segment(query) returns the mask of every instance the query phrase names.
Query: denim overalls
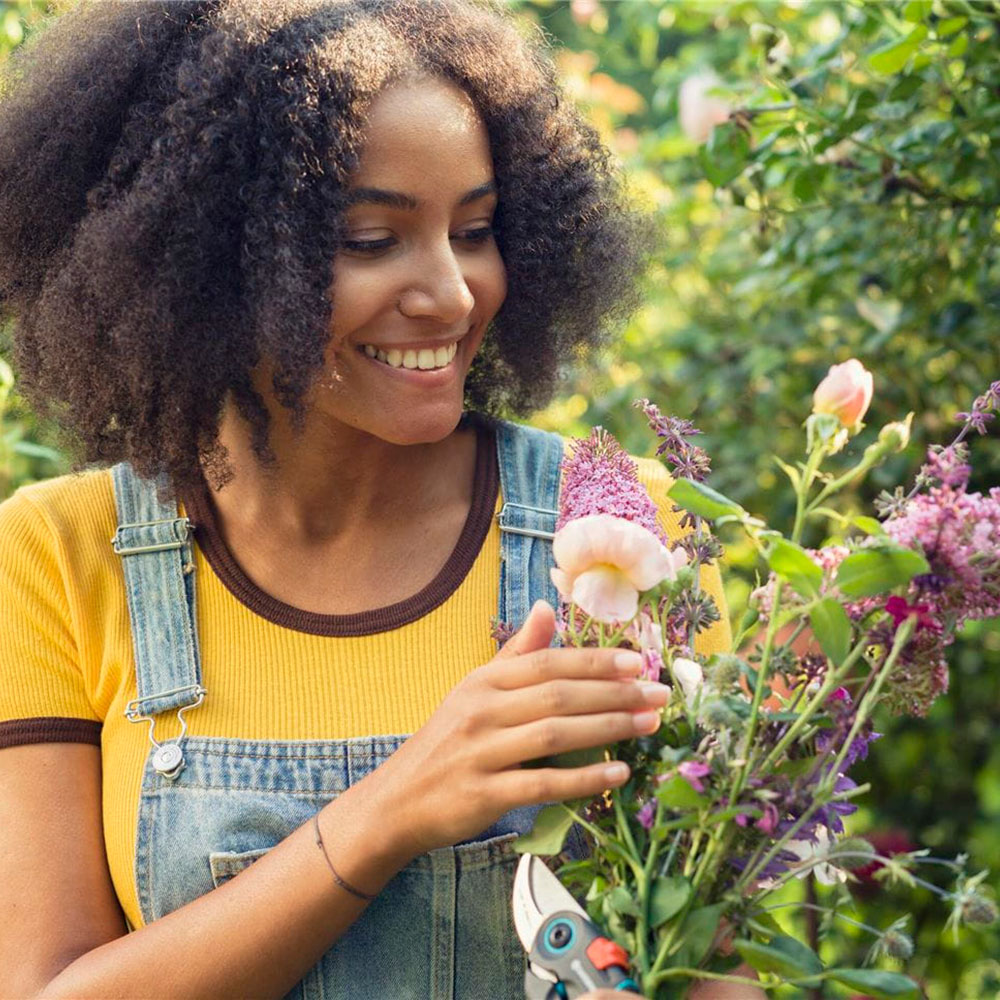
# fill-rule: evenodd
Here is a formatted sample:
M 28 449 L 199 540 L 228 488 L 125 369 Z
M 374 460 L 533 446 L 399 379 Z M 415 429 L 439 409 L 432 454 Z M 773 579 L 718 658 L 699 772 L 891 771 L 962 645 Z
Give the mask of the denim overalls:
M 144 769 L 137 827 L 135 874 L 139 905 L 148 924 L 233 877 L 394 753 L 409 735 L 377 735 L 330 741 L 258 741 L 186 736 L 158 745 L 154 740 L 154 715 L 193 711 L 211 692 L 211 677 L 203 687 L 195 613 L 195 588 L 190 527 L 174 505 L 160 504 L 153 482 L 142 480 L 124 463 L 112 468 L 119 527 L 113 543 L 123 562 L 136 665 L 137 697 L 125 710 L 132 721 L 149 720 L 151 747 Z M 517 834 L 528 830 L 540 805 L 513 809 L 471 841 L 420 855 L 399 872 L 291 993 L 290 997 L 368 1000 L 523 1000 L 525 958 L 511 918 L 511 893 L 517 857 L 510 845 Z M 503 421 L 496 428 L 502 506 L 499 618 L 520 626 L 535 599 L 556 600 L 549 573 L 563 447 L 559 436 Z M 570 856 L 582 856 L 587 849 L 575 826 L 566 849 Z

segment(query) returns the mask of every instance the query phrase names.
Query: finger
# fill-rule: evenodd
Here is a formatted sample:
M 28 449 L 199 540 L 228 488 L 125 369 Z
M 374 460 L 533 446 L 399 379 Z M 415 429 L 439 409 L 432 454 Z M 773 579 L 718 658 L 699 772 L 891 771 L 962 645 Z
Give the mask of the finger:
M 545 648 L 500 662 L 494 660 L 491 665 L 496 668 L 489 671 L 491 684 L 505 691 L 527 687 L 562 678 L 597 679 L 635 678 L 641 670 L 642 663 L 641 656 L 634 651 L 611 648 Z
M 503 771 L 493 776 L 491 786 L 495 791 L 496 801 L 512 804 L 511 808 L 522 805 L 543 804 L 577 798 L 591 798 L 624 784 L 630 776 L 628 765 L 621 762 L 602 762 L 582 768 L 548 768 L 526 769 L 515 768 Z M 612 773 L 608 769 L 616 766 L 620 769 Z
M 497 654 L 495 660 L 507 659 L 548 647 L 552 640 L 555 630 L 555 614 L 552 608 L 547 602 L 539 600 L 535 602 L 521 628 L 508 640 Z
M 609 680 L 591 680 L 575 678 L 559 678 L 536 685 L 500 692 L 491 708 L 497 725 L 511 727 L 554 716 L 580 715 L 618 710 L 634 712 L 649 708 L 660 708 L 666 704 L 670 696 L 670 687 L 652 681 L 638 681 L 630 678 Z
M 494 732 L 482 752 L 481 761 L 487 770 L 496 772 L 522 763 L 571 751 L 604 746 L 656 732 L 661 722 L 659 710 L 649 709 L 639 713 L 624 711 L 572 716 L 550 717 L 519 726 L 500 729 Z

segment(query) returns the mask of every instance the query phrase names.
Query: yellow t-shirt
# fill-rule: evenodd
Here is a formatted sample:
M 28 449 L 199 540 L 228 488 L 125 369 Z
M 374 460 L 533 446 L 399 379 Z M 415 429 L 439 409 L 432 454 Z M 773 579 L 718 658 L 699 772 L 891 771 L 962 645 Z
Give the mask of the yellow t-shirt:
M 428 587 L 402 604 L 358 615 L 324 616 L 290 608 L 254 587 L 224 547 L 205 496 L 190 498 L 185 511 L 196 525 L 194 554 L 202 680 L 209 693 L 202 705 L 185 713 L 189 733 L 196 736 L 254 740 L 328 740 L 378 734 L 409 734 L 420 728 L 463 676 L 495 655 L 489 620 L 496 615 L 501 548 L 496 516 L 501 504 L 491 437 L 478 451 L 474 507 L 450 561 Z M 143 767 L 150 748 L 147 723 L 130 724 L 124 716 L 125 705 L 136 696 L 133 651 L 121 561 L 109 544 L 117 523 L 110 471 L 96 470 L 23 487 L 0 507 L 0 747 L 32 742 L 94 742 L 102 751 L 104 833 L 111 876 L 122 908 L 132 928 L 142 925 L 133 878 L 137 813 Z M 661 523 L 671 539 L 683 533 L 665 495 L 670 479 L 658 461 L 639 460 L 640 478 L 660 507 Z M 731 639 L 718 570 L 705 570 L 703 582 L 724 614 L 698 638 L 700 652 L 729 649 Z M 165 713 L 156 720 L 156 739 L 171 739 L 180 731 L 174 713 Z

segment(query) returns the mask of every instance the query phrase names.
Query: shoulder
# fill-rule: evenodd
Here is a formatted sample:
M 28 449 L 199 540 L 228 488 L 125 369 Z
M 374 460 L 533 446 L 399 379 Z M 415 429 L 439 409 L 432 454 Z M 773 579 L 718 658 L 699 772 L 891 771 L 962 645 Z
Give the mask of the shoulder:
M 71 544 L 73 548 L 99 538 L 106 544 L 113 533 L 116 520 L 113 488 L 109 469 L 98 469 L 54 478 L 20 487 L 12 496 L 0 504 L 0 549 L 27 554 L 26 549 L 37 553 L 39 546 L 52 549 Z

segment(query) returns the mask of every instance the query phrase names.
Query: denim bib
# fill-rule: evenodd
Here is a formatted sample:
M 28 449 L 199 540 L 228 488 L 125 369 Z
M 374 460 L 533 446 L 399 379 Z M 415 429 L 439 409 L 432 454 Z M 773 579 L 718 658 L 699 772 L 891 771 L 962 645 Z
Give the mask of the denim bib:
M 149 724 L 151 746 L 144 768 L 136 834 L 135 878 L 140 909 L 149 924 L 235 876 L 349 787 L 388 759 L 411 734 L 384 734 L 329 741 L 258 741 L 186 736 L 160 744 L 154 739 L 157 714 L 193 712 L 212 691 L 203 684 L 198 645 L 191 527 L 174 506 L 159 502 L 156 482 L 138 478 L 128 463 L 112 468 L 118 520 L 113 547 L 122 556 L 136 665 L 137 697 L 125 708 L 128 719 Z M 396 874 L 288 997 L 345 1000 L 523 1000 L 526 958 L 513 926 L 510 901 L 517 857 L 510 842 L 530 829 L 540 805 L 512 809 L 470 841 L 421 854 Z M 498 607 L 499 619 L 519 627 L 536 599 L 557 600 L 549 575 L 563 445 L 557 435 L 502 421 L 495 427 L 503 508 L 499 515 L 502 554 Z M 568 855 L 579 857 L 587 850 L 576 826 L 568 842 Z

